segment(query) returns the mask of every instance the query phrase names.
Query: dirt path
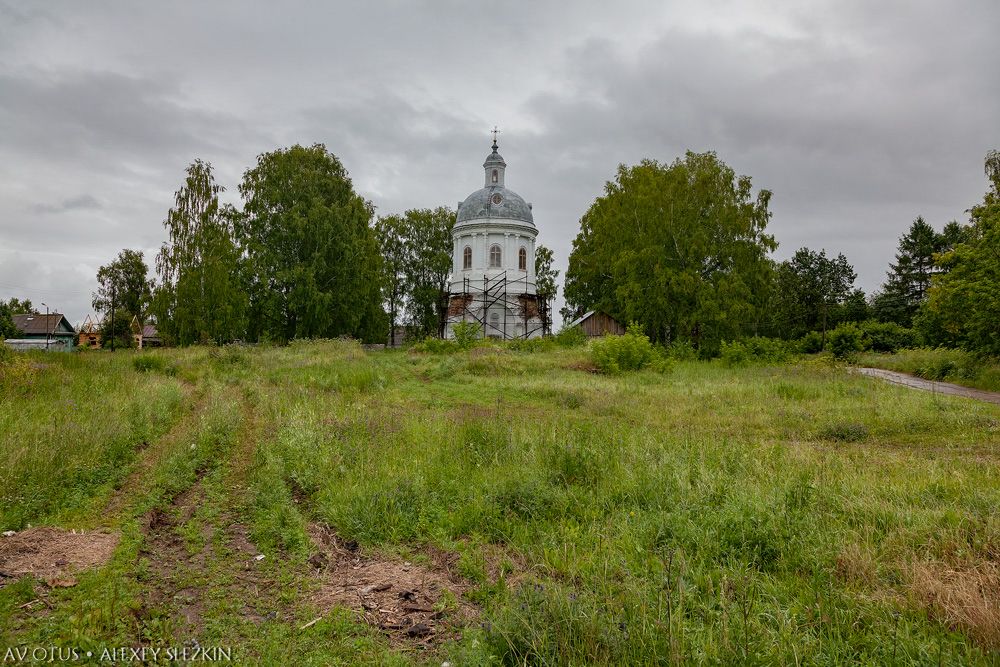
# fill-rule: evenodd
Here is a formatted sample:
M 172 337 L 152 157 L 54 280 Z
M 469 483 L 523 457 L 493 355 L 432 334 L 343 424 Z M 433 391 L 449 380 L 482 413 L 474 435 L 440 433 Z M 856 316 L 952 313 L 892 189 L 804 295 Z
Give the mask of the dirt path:
M 945 382 L 925 380 L 905 373 L 875 368 L 862 367 L 853 369 L 864 376 L 877 378 L 908 387 L 941 394 L 959 396 L 988 402 L 1000 405 L 1000 392 L 992 392 L 970 388 L 955 384 Z

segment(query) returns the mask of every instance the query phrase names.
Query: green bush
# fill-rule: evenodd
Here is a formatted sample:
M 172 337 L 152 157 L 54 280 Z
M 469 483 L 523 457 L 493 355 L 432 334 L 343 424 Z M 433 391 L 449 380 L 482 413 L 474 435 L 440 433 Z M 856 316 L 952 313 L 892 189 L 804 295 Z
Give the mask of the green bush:
M 732 367 L 744 365 L 750 361 L 749 351 L 745 345 L 740 341 L 733 341 L 731 342 L 723 341 L 721 345 L 721 359 L 724 364 Z
M 880 322 L 873 320 L 869 320 L 862 323 L 860 327 L 862 334 L 862 344 L 865 351 L 886 352 L 894 352 L 900 349 L 913 347 L 916 341 L 916 336 L 914 331 L 893 322 Z
M 729 366 L 739 366 L 750 362 L 779 363 L 786 360 L 789 354 L 786 344 L 781 340 L 762 337 L 753 337 L 740 341 L 722 342 L 720 352 L 723 363 Z
M 453 326 L 454 339 L 459 348 L 463 350 L 467 350 L 473 347 L 481 336 L 481 326 L 476 322 L 461 321 Z
M 798 347 L 800 352 L 806 354 L 815 354 L 823 351 L 824 343 L 822 334 L 817 331 L 812 331 L 805 334 L 798 342 Z
M 587 341 L 587 335 L 580 326 L 566 328 L 566 326 L 558 332 L 554 337 L 556 344 L 562 347 L 574 347 L 584 345 Z
M 655 349 L 649 339 L 642 331 L 638 324 L 632 322 L 623 336 L 609 335 L 591 342 L 591 357 L 594 364 L 601 372 L 611 374 L 638 370 L 649 367 L 662 372 L 669 371 L 670 365 Z
M 839 359 L 844 359 L 863 350 L 863 338 L 861 330 L 854 324 L 850 323 L 848 324 L 842 324 L 830 332 L 828 336 L 829 346 L 835 357 Z
M 676 340 L 666 347 L 665 355 L 671 359 L 678 361 L 694 361 L 698 359 L 698 352 L 689 340 Z

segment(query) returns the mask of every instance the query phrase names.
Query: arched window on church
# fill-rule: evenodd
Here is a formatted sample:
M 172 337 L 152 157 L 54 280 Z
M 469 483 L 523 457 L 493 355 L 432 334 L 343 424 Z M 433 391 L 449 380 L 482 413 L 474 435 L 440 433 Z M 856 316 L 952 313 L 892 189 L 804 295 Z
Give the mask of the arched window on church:
M 463 252 L 463 269 L 467 270 L 472 268 L 472 250 L 470 246 L 465 246 Z
M 519 270 L 523 271 L 527 271 L 527 252 L 525 248 L 521 247 L 518 254 L 518 262 Z
M 495 335 L 499 335 L 501 333 L 500 318 L 499 313 L 493 312 L 490 317 L 491 329 L 492 327 L 491 334 Z
M 493 245 L 490 247 L 489 264 L 490 268 L 500 268 L 502 265 L 502 252 L 499 245 Z
M 492 173 L 492 183 L 496 184 L 497 182 L 498 184 L 498 170 L 493 168 Z

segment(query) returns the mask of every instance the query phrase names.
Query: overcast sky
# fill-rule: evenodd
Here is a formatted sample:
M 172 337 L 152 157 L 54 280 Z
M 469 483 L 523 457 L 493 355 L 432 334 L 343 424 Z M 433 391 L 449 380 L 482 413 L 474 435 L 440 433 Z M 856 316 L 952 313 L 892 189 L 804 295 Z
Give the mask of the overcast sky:
M 162 223 L 186 167 L 195 157 L 210 161 L 233 200 L 242 173 L 261 152 L 298 143 L 323 143 L 344 162 L 360 192 L 383 214 L 456 203 L 482 184 L 481 164 L 489 150 L 491 127 L 499 125 L 508 185 L 533 204 L 541 242 L 553 248 L 563 272 L 579 219 L 620 164 L 651 158 L 668 163 L 688 150 L 713 150 L 735 170 L 774 192 L 770 230 L 780 242 L 779 259 L 804 246 L 847 254 L 866 292 L 879 287 L 899 236 L 919 214 L 937 227 L 964 214 L 987 190 L 982 161 L 988 149 L 1000 147 L 1000 4 L 996 0 L 748 2 L 285 2 L 0 2 L 0 297 L 23 296 L 62 311 L 76 324 L 89 312 L 96 269 L 123 248 L 144 249 L 149 265 L 165 235 Z

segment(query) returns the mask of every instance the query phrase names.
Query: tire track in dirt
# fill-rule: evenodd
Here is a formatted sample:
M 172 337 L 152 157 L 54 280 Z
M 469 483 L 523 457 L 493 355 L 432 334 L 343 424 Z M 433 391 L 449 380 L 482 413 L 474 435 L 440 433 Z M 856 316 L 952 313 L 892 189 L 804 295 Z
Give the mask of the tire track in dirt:
M 262 572 L 259 553 L 236 509 L 246 502 L 246 479 L 261 427 L 250 400 L 246 396 L 238 398 L 241 404 L 238 431 L 231 446 L 219 453 L 219 457 L 200 466 L 192 485 L 177 495 L 166 508 L 155 508 L 146 514 L 143 523 L 144 543 L 140 553 L 149 564 L 147 605 L 140 611 L 141 620 L 148 622 L 166 615 L 173 640 L 198 643 L 204 636 L 204 618 L 211 610 L 211 598 L 222 598 L 239 606 L 239 616 L 261 623 L 265 617 L 258 603 L 274 604 L 260 595 L 276 582 Z M 201 547 L 193 550 L 190 538 L 194 533 Z
M 216 557 L 213 541 L 215 526 L 211 520 L 202 521 L 196 515 L 206 502 L 205 478 L 212 471 L 222 465 L 233 447 L 224 447 L 209 459 L 197 462 L 192 483 L 169 498 L 168 505 L 158 504 L 143 515 L 140 524 L 144 539 L 138 554 L 148 565 L 145 596 L 137 615 L 142 623 L 169 618 L 168 628 L 174 640 L 193 641 L 202 633 L 205 604 L 204 587 L 209 565 Z M 123 487 L 120 502 L 127 503 L 130 495 L 128 488 L 141 493 L 141 484 L 164 458 L 199 434 L 196 425 L 210 407 L 208 391 L 204 391 L 181 424 L 158 443 L 155 453 L 146 458 L 130 480 L 133 484 Z
M 169 430 L 153 443 L 141 449 L 141 455 L 124 482 L 115 492 L 104 507 L 103 514 L 106 521 L 116 519 L 141 490 L 143 482 L 148 482 L 149 475 L 163 459 L 177 446 L 180 440 L 189 438 L 197 419 L 206 411 L 208 404 L 208 397 L 203 390 L 189 389 L 189 395 L 193 400 L 186 408 L 186 413 L 180 416 Z

